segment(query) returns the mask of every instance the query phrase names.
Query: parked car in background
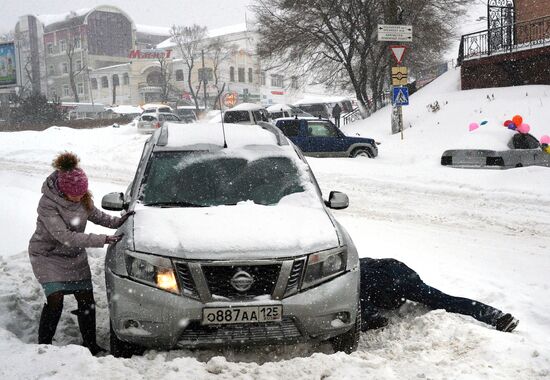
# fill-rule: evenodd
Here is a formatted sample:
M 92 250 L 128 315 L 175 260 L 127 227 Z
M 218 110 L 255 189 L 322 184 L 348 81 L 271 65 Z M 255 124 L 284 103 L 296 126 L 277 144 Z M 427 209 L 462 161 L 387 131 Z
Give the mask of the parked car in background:
M 126 193 L 110 193 L 103 197 L 102 205 L 104 209 L 136 211 L 116 233 L 126 236 L 118 244 L 109 246 L 104 264 L 111 330 L 111 353 L 115 356 L 129 356 L 146 348 L 178 349 L 193 347 L 224 347 L 228 345 L 284 344 L 309 341 L 329 341 L 336 351 L 352 352 L 357 348 L 361 323 L 359 304 L 359 267 L 357 250 L 348 233 L 335 219 L 328 209 L 345 209 L 350 201 L 345 194 L 333 191 L 325 201 L 313 174 L 302 153 L 274 126 L 268 123 L 261 126 L 225 124 L 225 136 L 218 124 L 202 123 L 198 125 L 180 125 L 166 124 L 147 141 L 135 176 Z
M 285 104 L 273 104 L 266 108 L 270 115 L 271 119 L 276 119 L 286 117 L 298 116 L 301 117 L 311 117 L 314 116 L 304 111 L 297 107 L 291 105 Z
M 308 113 L 315 117 L 319 117 L 325 119 L 330 119 L 331 117 L 332 108 L 328 103 L 322 102 L 303 102 L 305 103 L 298 102 L 293 105 Z
M 175 113 L 179 116 L 181 120 L 188 123 L 192 123 L 197 121 L 197 116 L 195 112 L 195 107 L 191 106 L 178 106 Z
M 530 134 L 515 133 L 510 139 L 507 145 L 511 149 L 500 151 L 481 149 L 466 149 L 448 150 L 444 152 L 441 158 L 441 165 L 459 168 L 475 168 L 504 169 L 528 166 L 543 166 L 550 167 L 550 155 L 541 149 L 541 146 L 538 140 Z
M 378 149 L 375 140 L 368 138 L 345 136 L 330 120 L 315 118 L 282 118 L 275 121 L 276 125 L 294 144 L 300 148 L 305 155 L 317 157 L 366 157 L 373 158 L 378 155 Z
M 182 123 L 182 120 L 176 115 L 171 113 L 163 112 L 157 113 L 145 113 L 140 116 L 137 122 L 137 128 L 138 132 L 143 133 L 152 133 L 156 130 L 160 128 L 166 122 Z
M 158 112 L 167 113 L 173 113 L 173 109 L 169 106 L 164 104 L 158 104 L 151 103 L 141 106 L 143 110 L 143 113 L 160 113 Z
M 223 118 L 224 123 L 245 124 L 249 124 L 254 125 L 261 121 L 266 122 L 270 122 L 269 112 L 262 106 L 257 104 L 247 103 L 242 103 L 234 107 L 225 111 Z

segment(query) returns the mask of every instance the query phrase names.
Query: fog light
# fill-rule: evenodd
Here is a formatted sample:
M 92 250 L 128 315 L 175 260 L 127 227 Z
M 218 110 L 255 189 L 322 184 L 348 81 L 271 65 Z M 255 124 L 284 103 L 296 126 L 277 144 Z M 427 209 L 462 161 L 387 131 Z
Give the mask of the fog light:
M 349 323 L 350 321 L 350 313 L 346 312 L 340 312 L 336 314 L 336 318 L 340 320 L 345 323 Z

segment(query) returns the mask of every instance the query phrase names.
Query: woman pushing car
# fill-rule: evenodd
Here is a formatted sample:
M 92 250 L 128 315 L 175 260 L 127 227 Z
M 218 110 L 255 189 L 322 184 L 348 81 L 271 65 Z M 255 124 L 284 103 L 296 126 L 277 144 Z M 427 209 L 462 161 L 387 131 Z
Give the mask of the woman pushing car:
M 108 215 L 95 207 L 88 186 L 88 180 L 84 171 L 78 165 L 79 159 L 74 153 L 67 152 L 57 155 L 52 164 L 55 171 L 47 177 L 42 187 L 42 196 L 38 204 L 36 229 L 30 240 L 28 252 L 34 275 L 42 286 L 47 300 L 43 307 L 40 319 L 38 335 L 38 344 L 51 344 L 62 312 L 64 295 L 73 294 L 78 304 L 78 309 L 72 312 L 77 315 L 79 327 L 83 340 L 83 346 L 87 347 L 93 355 L 106 351 L 96 343 L 96 327 L 95 304 L 90 269 L 85 248 L 90 247 L 102 247 L 106 244 L 113 244 L 119 241 L 123 236 L 84 233 L 88 220 L 96 224 L 113 229 L 121 226 L 131 213 L 126 214 L 120 218 Z

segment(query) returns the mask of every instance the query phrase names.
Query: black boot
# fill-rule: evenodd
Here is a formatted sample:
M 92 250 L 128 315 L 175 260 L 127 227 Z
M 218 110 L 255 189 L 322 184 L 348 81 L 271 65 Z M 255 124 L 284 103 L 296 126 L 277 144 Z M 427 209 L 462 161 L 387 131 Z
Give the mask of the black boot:
M 96 320 L 95 303 L 87 304 L 72 313 L 77 315 L 78 319 L 79 328 L 83 339 L 83 346 L 88 348 L 93 356 L 107 351 L 98 345 L 96 341 Z
M 38 335 L 38 344 L 52 344 L 52 340 L 56 330 L 62 311 L 62 307 L 53 307 L 46 303 L 43 307 L 40 318 L 39 328 Z

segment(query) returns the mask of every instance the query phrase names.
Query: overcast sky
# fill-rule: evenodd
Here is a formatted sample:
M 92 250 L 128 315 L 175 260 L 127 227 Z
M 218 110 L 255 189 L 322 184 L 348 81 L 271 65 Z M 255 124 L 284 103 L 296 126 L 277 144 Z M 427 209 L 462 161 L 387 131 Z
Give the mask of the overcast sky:
M 116 6 L 128 13 L 137 24 L 143 24 L 168 27 L 174 24 L 181 25 L 189 25 L 195 23 L 213 28 L 243 23 L 245 19 L 245 13 L 251 14 L 246 7 L 254 0 L 117 0 L 9 0 L 0 0 L 1 4 L 0 19 L 0 33 L 6 32 L 14 28 L 19 16 L 27 14 L 50 14 L 63 13 L 73 10 L 92 7 L 105 4 Z

